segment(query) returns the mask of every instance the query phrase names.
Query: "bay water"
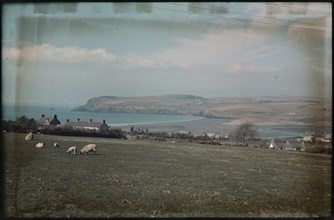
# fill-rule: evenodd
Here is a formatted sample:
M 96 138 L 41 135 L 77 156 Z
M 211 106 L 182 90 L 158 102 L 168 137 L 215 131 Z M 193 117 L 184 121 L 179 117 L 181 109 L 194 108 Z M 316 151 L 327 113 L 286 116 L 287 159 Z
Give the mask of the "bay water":
M 36 120 L 40 119 L 42 114 L 46 116 L 52 116 L 56 114 L 58 119 L 62 124 L 66 122 L 67 118 L 71 121 L 75 121 L 79 118 L 81 120 L 86 120 L 101 121 L 105 120 L 107 124 L 116 127 L 130 125 L 137 125 L 158 123 L 162 123 L 181 122 L 193 120 L 199 120 L 203 118 L 201 117 L 186 115 L 170 115 L 148 114 L 117 113 L 91 112 L 86 112 L 70 111 L 74 108 L 63 106 L 56 106 L 52 107 L 48 106 L 19 106 L 7 105 L 3 107 L 3 120 L 14 120 L 21 116 L 25 116 L 30 119 L 32 118 Z
M 71 111 L 75 107 L 61 106 L 24 106 L 2 105 L 2 120 L 15 120 L 19 117 L 24 115 L 30 119 L 32 118 L 38 120 L 41 116 L 43 114 L 47 116 L 53 116 L 55 113 L 63 125 L 67 119 L 74 121 L 78 119 L 85 120 L 101 121 L 105 120 L 107 124 L 114 128 L 128 128 L 130 124 L 149 128 L 149 125 L 157 124 L 161 125 L 171 123 L 177 123 L 182 125 L 182 129 L 189 130 L 193 133 L 200 134 L 200 131 L 207 132 L 216 132 L 217 134 L 222 133 L 222 130 L 230 130 L 231 126 L 227 124 L 232 120 L 224 119 L 216 119 L 222 121 L 220 129 L 214 129 L 206 124 L 204 120 L 201 124 L 202 117 L 187 115 L 170 115 L 148 114 L 116 113 L 90 112 L 83 112 Z M 277 139 L 300 138 L 307 131 L 313 131 L 317 133 L 332 134 L 332 127 L 307 126 L 297 125 L 274 125 L 272 126 L 258 126 L 259 138 L 264 139 Z M 194 131 L 188 128 L 185 122 L 193 121 L 198 120 L 196 131 Z M 172 130 L 170 131 L 174 132 L 177 130 Z

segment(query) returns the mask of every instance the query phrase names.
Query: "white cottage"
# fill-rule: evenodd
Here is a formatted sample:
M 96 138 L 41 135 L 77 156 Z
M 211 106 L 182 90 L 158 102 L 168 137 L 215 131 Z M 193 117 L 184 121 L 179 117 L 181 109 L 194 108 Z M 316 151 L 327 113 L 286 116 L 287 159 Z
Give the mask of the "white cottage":
M 275 149 L 275 145 L 274 140 L 272 140 L 269 147 L 271 149 Z

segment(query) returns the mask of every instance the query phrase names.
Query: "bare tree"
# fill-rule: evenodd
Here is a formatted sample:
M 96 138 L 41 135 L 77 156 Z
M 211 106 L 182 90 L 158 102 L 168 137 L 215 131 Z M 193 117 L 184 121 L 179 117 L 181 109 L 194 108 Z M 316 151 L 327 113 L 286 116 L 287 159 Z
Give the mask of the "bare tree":
M 258 132 L 255 127 L 255 125 L 251 122 L 245 122 L 233 130 L 232 131 L 230 135 L 231 139 L 235 141 L 244 143 L 245 142 L 248 140 L 250 140 L 254 139 L 258 136 Z

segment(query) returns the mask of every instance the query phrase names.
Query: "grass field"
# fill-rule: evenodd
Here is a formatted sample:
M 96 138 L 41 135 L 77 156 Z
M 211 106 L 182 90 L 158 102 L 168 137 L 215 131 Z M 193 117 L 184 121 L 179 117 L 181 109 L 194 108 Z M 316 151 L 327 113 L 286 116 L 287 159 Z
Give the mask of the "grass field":
M 6 215 L 12 217 L 210 217 L 304 217 L 329 216 L 331 212 L 331 155 L 315 154 L 300 152 L 277 151 L 263 148 L 204 145 L 186 142 L 158 142 L 146 140 L 137 140 L 133 141 L 114 139 L 79 137 L 68 137 L 41 135 L 35 135 L 33 141 L 24 141 L 25 134 L 4 133 L 5 159 L 5 185 L 6 189 L 5 206 Z M 74 144 L 80 148 L 89 143 L 97 143 L 97 155 L 74 155 L 66 154 L 67 147 Z M 47 146 L 41 149 L 34 148 L 37 142 L 45 142 Z M 54 141 L 62 145 L 58 150 L 53 147 Z

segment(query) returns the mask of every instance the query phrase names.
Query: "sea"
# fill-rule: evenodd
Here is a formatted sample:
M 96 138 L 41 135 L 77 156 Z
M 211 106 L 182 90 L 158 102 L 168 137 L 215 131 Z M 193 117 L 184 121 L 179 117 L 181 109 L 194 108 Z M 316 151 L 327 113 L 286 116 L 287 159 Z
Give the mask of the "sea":
M 61 123 L 65 123 L 67 119 L 74 121 L 78 119 L 85 120 L 101 121 L 105 120 L 108 125 L 114 128 L 128 128 L 132 125 L 144 128 L 149 128 L 149 125 L 159 124 L 160 127 L 165 123 L 167 128 L 169 123 L 177 123 L 183 125 L 179 127 L 187 129 L 185 121 L 186 122 L 198 120 L 202 120 L 203 117 L 187 115 L 170 115 L 148 114 L 117 113 L 89 112 L 85 112 L 71 111 L 75 107 L 59 106 L 25 106 L 3 105 L 2 108 L 2 120 L 16 120 L 19 116 L 24 116 L 38 120 L 41 116 L 43 114 L 47 116 L 52 116 L 56 114 Z M 282 139 L 301 138 L 306 131 L 313 131 L 317 133 L 328 134 L 332 134 L 332 127 L 309 126 L 297 125 L 275 125 L 271 126 L 257 126 L 259 133 L 259 138 L 264 140 L 275 139 Z M 216 134 L 220 134 L 219 129 L 214 130 L 203 123 L 202 128 L 200 123 L 198 123 L 199 127 L 193 133 L 202 133 L 199 131 L 208 132 L 215 132 Z M 231 120 L 227 119 L 219 119 L 222 123 L 222 129 L 231 128 L 228 124 Z M 175 130 L 171 130 L 171 132 L 175 132 Z
M 107 124 L 113 127 L 123 127 L 129 125 L 143 125 L 154 124 L 167 123 L 182 122 L 194 120 L 199 120 L 204 118 L 195 116 L 187 115 L 170 115 L 148 114 L 119 113 L 90 112 L 84 112 L 72 111 L 73 107 L 59 106 L 52 107 L 44 106 L 24 106 L 4 105 L 2 115 L 3 120 L 17 120 L 15 119 L 21 116 L 24 116 L 30 119 L 32 118 L 36 120 L 40 119 L 42 114 L 46 116 L 52 116 L 56 114 L 58 119 L 61 123 L 65 123 L 68 119 L 71 121 L 76 121 L 77 119 L 84 120 L 102 121 L 105 120 Z

